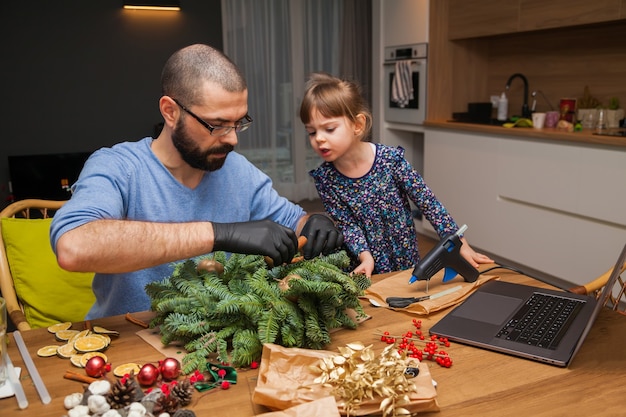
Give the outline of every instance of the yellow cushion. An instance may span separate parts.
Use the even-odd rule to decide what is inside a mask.
[[[94,274],[69,272],[60,268],[50,245],[49,232],[52,219],[35,219],[1,218],[1,228],[9,264],[18,299],[22,302],[26,318],[31,328],[46,327],[55,323],[69,321],[82,321],[95,300],[91,287]]]

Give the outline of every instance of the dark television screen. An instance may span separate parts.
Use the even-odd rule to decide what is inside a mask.
[[[75,153],[69,153],[34,155],[21,155],[8,157],[9,172],[13,195],[15,200],[31,198],[55,200],[68,200],[71,195],[70,187],[78,178],[84,163],[92,152],[79,152]]]

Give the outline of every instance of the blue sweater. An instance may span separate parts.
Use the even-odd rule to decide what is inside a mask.
[[[50,232],[52,247],[56,252],[56,244],[60,236],[66,232],[91,221],[102,219],[119,219],[161,222],[191,222],[195,221],[234,222],[269,219],[295,230],[298,221],[304,213],[303,209],[277,194],[270,179],[240,154],[231,151],[222,169],[206,173],[196,189],[191,189],[178,182],[152,152],[151,145],[153,139],[148,137],[136,142],[126,142],[96,151],[87,161],[73,189],[73,196],[54,216]],[[90,319],[150,309],[150,300],[144,289],[147,283],[169,277],[174,269],[172,264],[163,264],[158,266],[129,273],[115,274],[95,274],[92,287],[97,299],[86,318]],[[134,245],[138,242],[127,241],[119,245]]]

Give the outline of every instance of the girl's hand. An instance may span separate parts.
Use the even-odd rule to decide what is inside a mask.
[[[474,268],[478,268],[479,264],[494,263],[492,259],[485,255],[474,251],[464,237],[461,240],[463,244],[460,249],[460,252],[464,259],[468,261]]]
[[[359,260],[362,262],[351,272],[354,274],[365,274],[370,279],[374,269],[374,259],[369,251],[364,251],[359,254]]]

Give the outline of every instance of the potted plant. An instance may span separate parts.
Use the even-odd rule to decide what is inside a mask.
[[[624,109],[620,107],[620,103],[619,98],[615,97],[610,97],[609,104],[607,112],[607,128],[616,128],[620,126],[620,122],[624,117]]]
[[[598,110],[601,106],[601,102],[596,98],[590,94],[589,86],[585,86],[583,96],[577,100],[578,107],[577,114],[577,118],[582,124],[584,128],[594,128],[597,120],[597,116]]]

